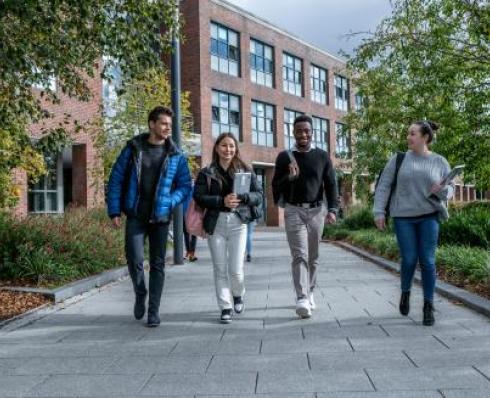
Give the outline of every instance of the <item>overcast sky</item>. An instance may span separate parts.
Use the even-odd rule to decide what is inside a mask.
[[[373,31],[383,18],[391,14],[390,0],[226,0],[263,18],[305,40],[335,55],[341,50],[351,53],[353,49],[360,41],[360,37],[348,39],[344,36],[352,32]]]

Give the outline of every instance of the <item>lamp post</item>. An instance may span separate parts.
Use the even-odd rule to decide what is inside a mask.
[[[180,42],[177,29],[179,22],[179,0],[176,0],[174,19],[175,27],[172,34],[171,74],[171,96],[172,108],[174,113],[172,133],[172,138],[177,147],[181,149],[181,91],[180,68]],[[182,203],[173,210],[173,256],[175,265],[183,265],[183,212]]]

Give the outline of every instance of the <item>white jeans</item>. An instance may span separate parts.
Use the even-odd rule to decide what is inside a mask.
[[[232,212],[220,212],[215,230],[213,234],[208,236],[208,245],[213,263],[215,284],[217,300],[220,310],[233,308],[233,303],[232,296],[241,297],[245,294],[244,279],[244,258],[246,243],[247,228],[236,213]]]

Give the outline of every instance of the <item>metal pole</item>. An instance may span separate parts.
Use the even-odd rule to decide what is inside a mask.
[[[180,66],[180,41],[176,29],[174,29],[172,36],[171,74],[171,92],[172,108],[174,113],[172,133],[172,139],[177,146],[181,149],[181,111],[180,107],[181,93]],[[175,265],[183,265],[183,210],[181,204],[174,209],[173,216],[173,256]],[[174,22],[178,27],[179,19],[179,0],[177,0],[175,9]]]

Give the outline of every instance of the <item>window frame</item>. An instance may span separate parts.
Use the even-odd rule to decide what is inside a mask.
[[[312,116],[312,130],[313,134],[312,139],[312,144],[317,148],[322,149],[329,153],[330,124],[328,119],[323,118],[315,116]],[[321,123],[320,124],[320,129],[317,128],[317,122]],[[318,140],[319,136],[323,138],[323,140]],[[325,126],[325,131],[322,130],[323,125]],[[322,143],[319,147],[317,143]]]
[[[304,61],[300,58],[289,53],[284,51],[282,59],[283,59],[282,66],[283,73],[282,78],[283,88],[283,92],[299,97],[303,97],[304,95],[303,87],[304,77]],[[288,64],[290,57],[292,60],[292,65]],[[297,66],[297,62],[299,62],[300,68],[298,72]],[[292,86],[295,90],[290,90]],[[297,93],[299,88],[299,94]]]
[[[210,25],[210,44],[209,51],[211,63],[211,69],[217,72],[236,77],[241,77],[240,65],[241,61],[240,33],[220,23],[211,20]],[[236,46],[231,44],[230,43],[230,32],[235,36]],[[236,50],[236,59],[230,57],[230,53]],[[220,33],[224,31],[226,32],[226,39],[220,37]],[[214,37],[214,31],[216,31],[216,37]],[[226,52],[226,56],[222,53]]]
[[[351,140],[351,133],[346,128],[346,123],[336,122],[335,123],[336,145],[335,150],[335,154],[336,158],[343,159],[351,159],[352,155]],[[341,152],[340,148],[344,149]],[[343,145],[339,145],[340,142]]]
[[[41,176],[36,183],[28,182],[27,191],[27,205],[28,213],[33,215],[38,214],[64,214],[63,176],[63,159],[62,152],[53,155],[55,158],[55,166],[49,164],[54,162],[49,161],[50,154],[45,154],[45,160],[48,172],[48,174]],[[56,210],[47,210],[48,195],[56,194]],[[42,195],[44,205],[42,209],[37,209],[35,198],[33,197],[37,195]],[[56,185],[55,189],[49,187],[49,179],[53,170],[55,173]],[[42,188],[38,188],[40,184],[42,184]]]
[[[264,42],[254,38],[250,38],[249,64],[250,68],[250,79],[252,83],[271,88],[275,88],[275,67],[274,48]],[[262,55],[256,52],[257,45],[262,46]],[[257,61],[260,60],[263,66],[261,71],[257,66]],[[270,63],[270,71],[267,71],[266,64],[268,60]],[[270,58],[267,58],[266,53],[270,51]],[[263,79],[259,79],[260,73],[263,73]],[[252,47],[254,47],[254,52],[252,52]],[[260,80],[264,81],[261,84]]]
[[[242,120],[241,97],[238,95],[220,90],[212,89],[211,116],[212,137],[215,138],[224,132],[230,132],[234,134],[238,141],[242,142]],[[226,102],[227,106],[226,108],[221,106],[222,104],[223,95],[227,96]],[[221,117],[225,115],[225,110],[228,122],[222,122]],[[238,120],[238,124],[232,123],[232,112],[234,113],[233,118]],[[215,106],[215,95],[218,95],[218,104]],[[231,105],[236,100],[237,107],[232,108]],[[219,119],[214,119],[216,114]]]
[[[315,64],[310,64],[310,99],[314,102],[323,105],[329,105],[328,86],[328,69],[319,66]],[[318,86],[322,88],[322,81],[324,84],[324,91],[315,89],[315,83],[318,82]],[[315,70],[316,68],[319,72],[320,77],[315,77]],[[324,80],[321,79],[321,73],[323,72],[325,76]],[[324,103],[321,99],[323,94],[325,98]],[[317,100],[316,96],[320,96],[320,101]]]
[[[350,110],[350,93],[349,80],[345,77],[341,75],[335,74],[334,78],[335,96],[335,109],[346,112]],[[340,90],[340,97],[338,91],[338,90]],[[341,82],[339,87],[338,82]]]
[[[277,146],[276,139],[276,126],[275,120],[276,110],[274,105],[261,101],[255,100],[251,100],[251,120],[252,142],[253,145],[265,147],[269,148],[273,148]],[[257,111],[257,106],[261,104],[264,108],[264,116],[260,116]],[[261,142],[260,137],[261,135],[265,135],[265,145],[260,143]],[[260,125],[260,120],[258,119],[263,119],[264,130],[259,129]],[[271,123],[271,131],[267,131],[268,121]],[[268,117],[269,109],[271,112],[271,117]],[[254,129],[254,125],[256,126]]]

